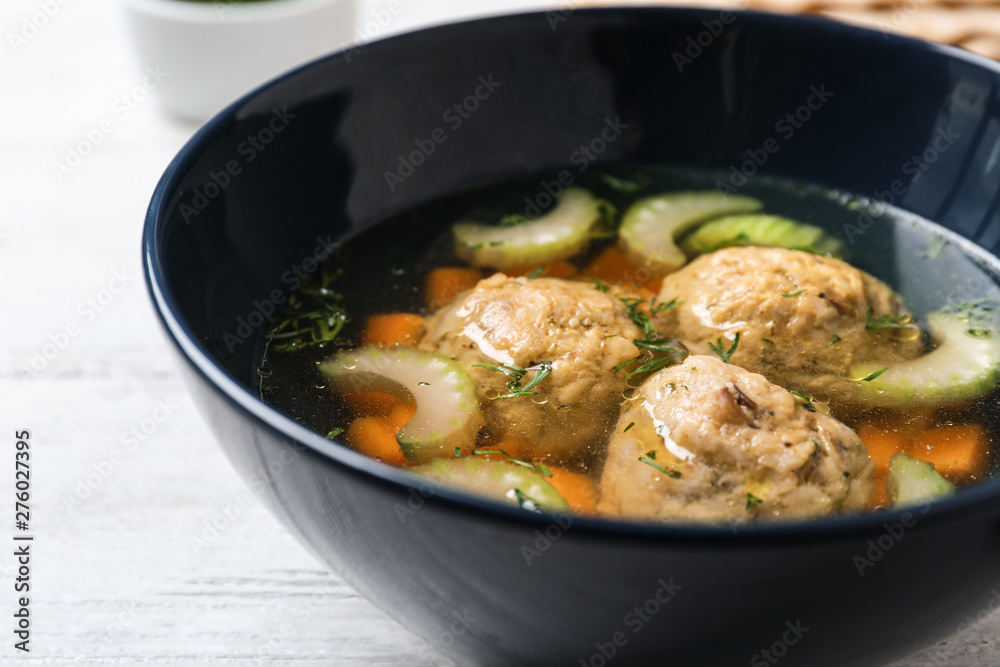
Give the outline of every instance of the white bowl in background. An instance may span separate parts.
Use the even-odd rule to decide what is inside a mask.
[[[207,2],[188,0],[125,0],[126,14],[142,66],[161,72],[156,93],[167,111],[190,120],[203,122],[243,94],[283,72],[317,57],[349,45],[356,17],[355,0],[259,0],[247,3],[230,0]]]

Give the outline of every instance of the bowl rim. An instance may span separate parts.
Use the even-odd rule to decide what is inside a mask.
[[[287,441],[304,447],[328,462],[368,481],[398,491],[400,499],[410,492],[426,489],[427,480],[358,453],[345,444],[327,439],[264,402],[224,369],[177,315],[176,300],[169,290],[159,252],[167,205],[188,167],[210,145],[215,133],[240,116],[240,110],[264,93],[314,67],[344,56],[350,46],[299,66],[253,89],[213,116],[181,148],[160,176],[146,212],[141,242],[144,279],[157,316],[168,337],[194,371],[215,388],[225,400]],[[727,541],[736,544],[830,540],[873,535],[887,530],[890,524],[913,518],[914,526],[969,521],[982,514],[995,513],[1000,509],[1000,475],[962,490],[953,497],[923,505],[876,512],[737,524],[659,523],[570,515],[571,533],[582,536],[613,536],[645,543],[683,541],[686,546],[701,542]],[[958,48],[842,23],[828,18],[809,15],[789,15],[747,10],[676,7],[617,6],[570,10],[574,13],[612,16],[653,14],[701,19],[729,11],[746,20],[797,30],[810,30],[830,35],[840,33],[858,40],[877,40],[895,48],[906,48],[972,64],[1000,76],[1000,63]],[[540,528],[567,521],[563,517],[527,512],[517,507],[450,488],[438,487],[424,500],[449,510],[484,517],[516,526]],[[433,32],[444,32],[483,22],[538,19],[550,12],[534,11],[500,15],[442,24],[366,42],[365,49]]]

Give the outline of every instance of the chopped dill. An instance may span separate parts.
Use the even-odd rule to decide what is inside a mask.
[[[771,340],[767,338],[762,338],[762,341],[772,345],[775,345],[775,343]]]
[[[324,268],[315,277],[289,296],[287,304],[271,321],[272,326],[263,336],[271,348],[277,352],[292,352],[310,346],[328,343],[346,344],[339,336],[346,322],[350,319],[344,308],[344,297],[330,288],[331,284],[340,276],[340,271],[331,272]]]
[[[635,357],[619,364],[612,369],[615,373],[637,362],[642,362],[640,366],[629,373],[627,377],[658,370],[685,354],[686,350],[674,340],[659,338],[650,318],[641,308],[648,303],[649,312],[654,315],[679,305],[676,298],[666,303],[656,303],[655,295],[647,301],[636,297],[620,297],[619,300],[625,305],[630,319],[643,331],[643,339],[633,339],[633,344],[645,351]],[[658,356],[653,353],[661,353],[667,356]]]
[[[759,498],[750,493],[746,493],[746,509],[750,510],[755,508],[763,502],[762,499]]]
[[[787,392],[800,399],[804,402],[803,407],[808,411],[816,411],[812,401],[811,397],[801,392],[792,390],[786,390]]]
[[[640,456],[638,461],[648,465],[668,476],[674,478],[681,478],[682,476],[680,472],[665,468],[646,456]]]
[[[648,185],[648,179],[642,176],[634,180],[627,180],[605,173],[600,176],[602,181],[612,189],[619,193],[628,195],[634,193]]]
[[[514,378],[507,383],[509,394],[495,396],[492,400],[506,399],[527,396],[537,395],[537,392],[531,391],[535,387],[552,372],[552,362],[542,361],[527,369],[503,363],[498,365],[486,364],[474,364],[473,367],[480,367],[500,372]],[[521,382],[526,376],[529,370],[535,370],[534,375],[526,385],[522,386]]]
[[[631,422],[623,429],[623,433],[624,433],[631,429],[635,424],[635,422]]]
[[[598,278],[591,277],[591,279],[595,284],[593,288],[599,291],[607,293],[610,289],[610,286],[597,279]]]
[[[672,362],[680,353],[678,350],[678,353],[671,356],[653,359],[643,364],[628,374],[625,378],[630,378],[638,374],[657,371]]]
[[[806,291],[806,288],[803,288],[796,291],[789,293],[784,293],[780,295],[783,297],[794,297],[799,295]]]
[[[989,337],[993,331],[990,327],[994,324],[996,303],[986,299],[980,299],[975,301],[948,305],[945,309],[946,312],[959,314],[961,320],[967,322],[968,326],[966,333],[973,337],[982,338]]]
[[[538,502],[517,488],[513,488],[513,492],[520,508],[532,512],[541,513]]]
[[[345,431],[344,427],[333,428],[326,436],[326,439],[333,439],[340,434]]]
[[[422,381],[420,381],[419,383],[418,381],[418,386],[430,386],[430,383]]]
[[[861,381],[869,382],[875,379],[881,375],[889,369],[884,367],[883,367],[862,378]]]
[[[873,309],[869,308],[866,314],[866,330],[896,329],[902,329],[913,328],[914,325],[906,321],[910,317],[904,314],[895,316],[887,315],[882,315],[873,318]]]
[[[492,456],[501,455],[505,457],[508,462],[530,469],[546,477],[552,477],[552,474],[545,464],[540,462],[536,464],[525,461],[514,456],[505,450],[499,448],[495,450],[487,449],[478,449],[473,451],[472,454],[478,456]]]
[[[516,214],[509,214],[504,216],[498,221],[497,225],[503,227],[517,225],[527,221],[529,219],[524,215],[514,213]]]
[[[737,349],[740,339],[740,332],[736,332],[733,342],[728,351],[723,352],[723,342],[721,337],[717,338],[716,344],[708,343],[709,348],[718,355],[723,362],[729,364],[731,356],[734,354]]]
[[[454,446],[454,457],[456,458],[460,458],[462,457],[462,453],[460,448],[456,446],[455,448]]]
[[[539,276],[543,271],[545,267],[544,266],[540,266],[527,275],[527,280],[531,280]]]
[[[656,459],[656,452],[655,450],[651,450],[647,452],[646,451],[646,456],[651,459],[654,460]]]
[[[526,374],[526,369],[522,368],[518,366],[502,363],[498,365],[486,364],[473,364],[474,367],[480,367],[501,372],[518,380]]]
[[[828,344],[828,347],[832,346],[836,344],[842,340],[839,336],[839,335],[834,334],[831,340]]]

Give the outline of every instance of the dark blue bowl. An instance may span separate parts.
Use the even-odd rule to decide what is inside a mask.
[[[870,196],[875,192],[996,252],[1000,247],[998,65],[953,49],[809,18],[686,10],[622,9],[521,15],[435,28],[368,45],[309,64],[247,96],[212,120],[185,146],[163,176],[150,205],[143,238],[149,290],[198,403],[237,470],[314,554],[399,622],[463,664],[518,665],[670,664],[674,665],[789,664],[842,666],[883,663],[938,641],[986,606],[1000,579],[1000,482],[991,481],[919,510],[781,525],[730,528],[635,525],[580,519],[561,524],[455,492],[413,488],[407,475],[332,443],[261,402],[252,389],[255,344],[264,318],[295,284],[295,267],[307,267],[327,244],[400,210],[472,186],[539,171],[627,162],[669,163],[727,170],[735,181],[754,173],[783,176]],[[452,105],[474,106],[476,112],[463,118]]]

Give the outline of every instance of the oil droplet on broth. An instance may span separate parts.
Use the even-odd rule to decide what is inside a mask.
[[[626,400],[632,400],[636,399],[639,395],[639,389],[634,387],[630,387],[623,391],[622,397]]]
[[[549,399],[546,397],[534,396],[530,398],[532,402],[538,405],[543,405],[547,403]]]
[[[493,388],[490,388],[485,390],[483,394],[486,399],[492,400],[497,399],[501,395],[499,391]]]
[[[626,378],[626,384],[627,388],[632,389],[638,389],[642,384],[644,380],[636,376]]]

